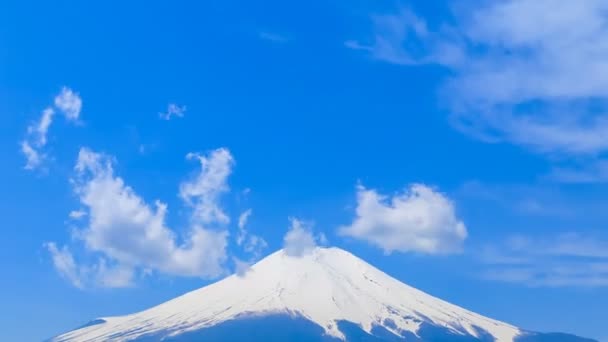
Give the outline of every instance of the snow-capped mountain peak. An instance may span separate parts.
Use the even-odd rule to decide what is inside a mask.
[[[405,332],[416,334],[423,323],[432,324],[449,330],[453,333],[478,337],[481,333],[490,334],[497,341],[511,341],[520,334],[520,330],[508,324],[487,318],[441,300],[398,281],[351,254],[338,248],[317,248],[302,256],[290,256],[283,250],[279,250],[254,265],[243,275],[233,275],[208,286],[201,288],[142,312],[120,317],[108,317],[98,320],[101,324],[90,325],[57,337],[55,341],[81,341],[128,340],[165,331],[170,336],[214,326],[227,321],[249,316],[262,316],[272,314],[287,314],[304,318],[318,324],[327,335],[342,339],[346,338],[337,323],[343,321],[352,322],[369,334],[374,327],[380,326],[400,337]]]

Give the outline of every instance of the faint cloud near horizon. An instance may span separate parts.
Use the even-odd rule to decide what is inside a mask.
[[[477,256],[483,267],[481,277],[487,280],[511,283],[532,287],[608,287],[608,237],[597,235],[585,235],[570,232],[557,234],[553,236],[537,237],[522,235],[512,235],[500,244],[487,245],[482,248]]]
[[[520,215],[542,217],[567,218],[575,218],[583,207],[588,214],[590,210],[595,210],[595,206],[589,206],[588,203],[575,202],[568,195],[553,187],[539,184],[535,185],[515,184],[489,184],[477,181],[467,181],[461,185],[457,191],[457,198],[461,201],[471,203],[476,203],[480,201],[486,204],[490,204],[502,211],[508,211]]]
[[[608,182],[608,160],[596,160],[587,163],[584,165],[577,165],[566,167],[554,167],[546,177],[550,180],[562,183],[579,184],[602,183]]]

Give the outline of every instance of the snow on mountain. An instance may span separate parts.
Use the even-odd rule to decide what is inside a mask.
[[[352,322],[369,334],[374,327],[381,327],[400,337],[405,332],[417,333],[422,324],[431,324],[445,329],[455,334],[479,337],[490,335],[498,342],[512,341],[523,332],[517,327],[482,316],[441,300],[400,282],[346,251],[336,248],[318,248],[308,254],[298,257],[289,256],[284,250],[277,251],[256,264],[242,276],[234,275],[139,313],[117,317],[105,317],[92,324],[56,337],[53,341],[126,341],[161,333],[172,336],[199,330],[244,317],[284,314],[302,317],[317,324],[324,329],[326,335],[345,340],[345,336],[337,324],[344,321]]]

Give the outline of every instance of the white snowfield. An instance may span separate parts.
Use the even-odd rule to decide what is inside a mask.
[[[125,316],[102,318],[107,322],[82,328],[57,337],[52,341],[128,341],[144,335],[165,332],[175,335],[208,327],[246,315],[288,314],[301,316],[316,323],[324,329],[327,334],[344,340],[344,336],[338,328],[337,322],[343,320],[353,322],[369,333],[374,325],[381,326],[395,334],[405,331],[416,333],[423,322],[431,323],[448,329],[459,334],[468,334],[479,337],[480,333],[476,327],[484,330],[500,342],[512,341],[522,332],[517,327],[479,315],[436,298],[400,282],[351,254],[338,248],[317,248],[310,253],[300,257],[288,256],[283,250],[277,251],[256,264],[243,276],[232,275],[220,281],[141,312]]]

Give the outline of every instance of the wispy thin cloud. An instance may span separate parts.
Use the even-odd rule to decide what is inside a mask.
[[[165,112],[161,112],[159,113],[159,117],[164,120],[170,120],[174,118],[183,118],[186,112],[187,108],[185,105],[181,105],[181,106],[174,103],[170,103],[169,105],[168,103],[167,109]]]
[[[54,99],[54,106],[49,106],[42,111],[40,118],[37,122],[31,123],[27,128],[26,136],[20,143],[21,151],[26,159],[25,169],[29,170],[33,170],[41,167],[47,156],[44,149],[48,141],[47,135],[57,113],[63,114],[68,122],[77,122],[79,118],[82,107],[82,101],[79,95],[69,88],[63,87],[60,92]]]
[[[60,275],[70,281],[75,287],[79,288],[83,288],[81,269],[77,266],[71,253],[65,246],[61,249],[57,247],[55,243],[49,242],[44,245],[50,253],[54,267]]]
[[[608,80],[608,45],[605,38],[608,34],[608,2],[599,0],[581,1],[535,0],[492,0],[453,12],[453,21],[432,24],[407,8],[402,8],[391,13],[371,16],[371,34],[365,39],[347,41],[346,46],[386,62],[410,66],[432,64],[449,70],[451,77],[445,80],[441,92],[444,103],[452,112],[451,121],[455,127],[463,132],[488,142],[506,141],[526,147],[538,153],[566,156],[592,156],[608,151]],[[546,15],[549,7],[552,15]]]
[[[68,120],[74,121],[78,119],[80,115],[82,108],[82,100],[80,96],[71,89],[66,87],[63,87],[59,95],[55,96],[54,103],[55,107],[63,113]]]
[[[538,184],[534,185],[513,183],[507,184],[489,184],[476,181],[469,181],[462,184],[456,193],[458,199],[464,202],[481,203],[495,207],[503,211],[526,216],[569,218],[576,217],[577,213],[582,211],[591,212],[596,212],[595,201],[581,201],[573,198],[559,189],[545,184]]]
[[[279,34],[274,32],[265,31],[262,31],[258,32],[258,37],[263,40],[272,42],[277,43],[285,43],[291,41],[289,40],[291,39],[284,35]]]
[[[246,253],[251,254],[252,260],[249,261],[256,261],[260,256],[262,251],[268,246],[266,241],[259,236],[251,233],[246,227],[248,223],[249,219],[253,212],[252,209],[248,209],[239,214],[238,225],[238,232],[236,237],[236,241],[237,245],[243,247],[243,249]]]
[[[479,260],[482,264],[482,277],[489,280],[504,282],[533,287],[601,287],[608,286],[608,239],[600,235],[583,235],[579,233],[563,233],[552,236],[534,237],[523,235],[515,235],[508,238],[501,244],[487,245],[478,254]]]
[[[248,221],[253,212],[252,209],[247,209],[240,214],[238,220],[238,231],[236,237],[236,243],[249,257],[245,260],[233,256],[233,261],[235,268],[235,272],[238,276],[242,276],[246,274],[252,264],[259,260],[261,254],[268,246],[267,242],[261,237],[250,232],[247,228]]]
[[[26,140],[21,142],[21,151],[26,159],[26,163],[23,169],[31,170],[35,169],[41,165],[43,158],[44,160],[44,155],[43,155]]]
[[[179,194],[183,201],[193,209],[193,216],[198,221],[204,224],[216,222],[226,224],[230,222],[230,218],[221,207],[219,203],[219,197],[230,190],[226,181],[232,170],[234,163],[234,158],[228,149],[221,148],[213,151],[207,155],[199,153],[187,153],[186,159],[197,161],[200,165],[200,171],[192,178],[180,184]]]
[[[576,183],[580,184],[585,183],[604,183],[608,182],[608,161],[604,160],[593,160],[586,163],[583,165],[574,165],[566,167],[562,166],[554,167],[551,172],[547,176],[548,179],[564,183]]]

